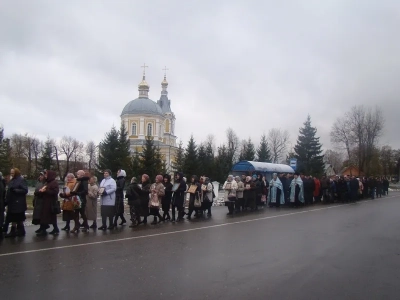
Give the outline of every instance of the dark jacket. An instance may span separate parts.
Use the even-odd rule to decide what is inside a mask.
[[[28,188],[27,183],[22,176],[18,176],[13,178],[9,183],[7,192],[6,197],[6,204],[8,207],[8,213],[24,213],[27,209],[26,196],[28,192]]]
[[[172,193],[173,195],[172,188],[173,186],[170,181],[171,179],[169,175],[164,175],[164,179],[167,178],[167,182],[165,182],[163,183],[165,188],[165,194],[162,200],[162,210],[165,211],[169,211],[172,199]]]
[[[177,207],[183,207],[184,205],[184,200],[185,194],[187,187],[185,182],[183,178],[183,174],[181,173],[177,173],[174,175],[179,174],[179,182],[175,182],[175,183],[179,183],[179,187],[173,194],[173,205]]]
[[[56,174],[54,171],[48,170],[47,175],[45,186],[46,188],[44,192],[39,192],[43,201],[42,208],[40,216],[40,224],[53,224],[57,222],[57,215],[53,212],[53,208],[56,206],[58,199],[59,187],[58,182],[54,179],[56,178]]]
[[[5,201],[5,185],[2,178],[0,176],[0,226],[4,223],[4,219]]]
[[[85,209],[87,200],[86,197],[88,194],[88,185],[89,177],[83,176],[85,177],[77,178],[77,183],[80,182],[78,189],[75,194],[80,197],[80,199],[82,203],[81,208],[84,209]]]
[[[139,198],[141,193],[141,189],[137,183],[136,182],[134,183],[130,183],[127,188],[125,197],[128,198],[128,205],[133,206],[140,206],[140,200]]]
[[[139,199],[140,197],[140,215],[143,216],[148,216],[149,214],[149,206],[148,208],[149,202],[149,197],[151,185],[150,181],[147,181],[142,183],[142,188],[140,192]]]
[[[117,177],[116,184],[117,188],[116,189],[116,200],[115,204],[116,208],[116,214],[123,214],[124,212],[124,201],[123,203],[124,197],[125,179],[126,178],[122,176],[118,176],[120,177]]]
[[[32,224],[37,225],[41,224],[40,223],[40,219],[43,206],[43,197],[42,199],[43,194],[38,192],[44,186],[44,182],[38,181],[35,188],[33,203],[34,209],[33,208]]]

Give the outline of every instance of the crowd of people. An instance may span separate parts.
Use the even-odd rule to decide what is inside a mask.
[[[147,174],[143,174],[140,179],[134,177],[127,184],[125,170],[119,170],[115,181],[110,170],[104,170],[104,179],[98,184],[97,178],[82,170],[78,171],[75,175],[71,173],[67,174],[64,186],[60,190],[55,171],[49,170],[41,172],[34,191],[32,224],[39,226],[36,232],[37,236],[58,235],[60,231],[57,222],[59,213],[66,224],[61,230],[75,234],[92,230],[112,230],[127,223],[125,216],[125,198],[128,202],[131,228],[147,224],[148,216],[153,216],[152,225],[167,221],[178,222],[188,219],[212,216],[212,206],[216,196],[213,185],[207,176],[192,176],[188,182],[181,172],[174,173],[173,183],[170,175],[157,175],[153,181]],[[373,199],[388,194],[389,182],[386,178],[357,178],[353,176],[337,176],[317,178],[312,176],[297,173],[291,174],[275,174],[270,181],[261,174],[235,176],[229,175],[222,187],[225,204],[228,208],[228,215],[245,211],[254,211],[267,205],[271,207],[312,205],[317,202],[330,203],[338,201],[347,202],[369,197]],[[26,220],[28,185],[17,168],[12,168],[10,180],[7,184],[0,172],[0,222],[3,226],[0,237],[14,238],[26,235],[24,224]],[[97,227],[98,203],[100,198],[101,227]],[[51,232],[46,231],[52,226]]]
[[[307,175],[297,173],[291,174],[280,174],[274,173],[270,182],[261,174],[255,174],[251,176],[242,175],[242,177],[229,175],[223,186],[225,194],[225,203],[229,210],[228,215],[230,215],[245,210],[257,210],[260,206],[279,207],[284,205],[292,207],[299,207],[303,205],[312,205],[319,202],[327,203],[356,201],[362,199],[381,197],[388,194],[389,190],[389,180],[384,177],[369,177],[357,178],[354,176],[336,176],[319,178]]]

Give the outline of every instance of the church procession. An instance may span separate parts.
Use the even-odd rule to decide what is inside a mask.
[[[242,161],[233,166],[223,185],[215,187],[208,174],[185,174],[178,169],[171,173],[157,174],[159,170],[147,169],[142,173],[129,179],[123,166],[114,174],[104,161],[101,173],[102,179],[99,184],[98,178],[86,170],[81,170],[66,175],[64,184],[60,185],[56,179],[59,174],[52,170],[41,170],[34,192],[32,224],[39,226],[35,232],[37,236],[59,235],[58,214],[65,223],[61,230],[73,234],[95,230],[113,230],[126,224],[131,228],[147,224],[149,215],[153,217],[151,225],[169,221],[174,222],[212,217],[212,207],[222,203],[228,210],[227,215],[236,215],[241,213],[258,211],[266,207],[273,208],[298,208],[316,203],[355,202],[360,199],[380,197],[388,194],[389,180],[383,177],[357,178],[353,176],[316,176],[295,172],[295,165],[289,165],[247,161]],[[150,87],[146,80],[145,70],[148,66],[144,63],[142,81],[138,84],[139,97],[125,105],[121,114],[121,122],[127,132],[130,156],[136,156],[143,151],[147,143],[151,142],[162,165],[164,170],[176,170],[178,150],[175,132],[175,115],[172,111],[167,89],[168,85],[166,74],[167,68],[163,69],[164,77],[161,83],[161,98],[156,102],[149,98]],[[0,238],[13,238],[25,235],[28,186],[18,167],[10,170],[10,179],[8,183],[0,174],[0,223],[3,229]],[[252,165],[252,170],[243,169],[243,164]],[[100,214],[101,224],[96,223]],[[131,220],[128,225],[126,217]],[[51,232],[46,231],[52,226]]]

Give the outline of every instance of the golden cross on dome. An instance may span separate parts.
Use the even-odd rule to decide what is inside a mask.
[[[166,77],[166,71],[170,70],[168,69],[167,68],[165,65],[164,69],[162,69],[164,72],[164,77]]]
[[[143,68],[143,76],[145,76],[145,68],[148,68],[148,66],[146,66],[145,62],[143,66],[140,67]]]

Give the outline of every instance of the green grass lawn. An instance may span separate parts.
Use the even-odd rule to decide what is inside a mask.
[[[33,210],[33,202],[34,196],[32,195],[27,195],[26,200],[27,198],[27,204],[28,210]]]

